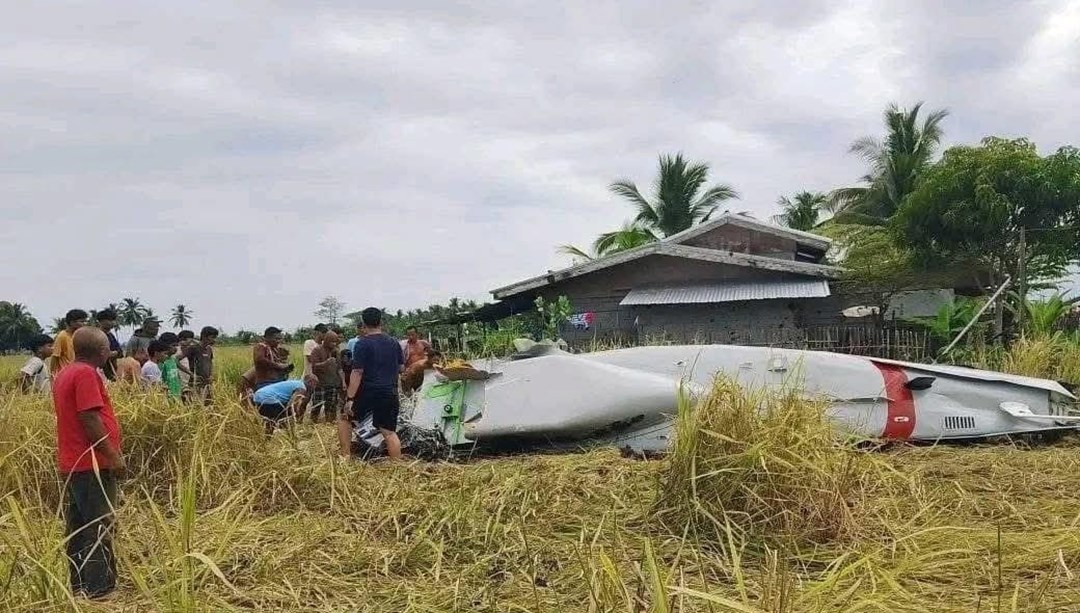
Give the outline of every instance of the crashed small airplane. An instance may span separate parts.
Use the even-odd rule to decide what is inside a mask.
[[[679,384],[701,393],[721,373],[750,388],[772,388],[795,385],[810,397],[829,399],[829,414],[840,430],[869,439],[930,442],[1069,430],[1080,426],[1080,417],[1068,412],[1075,397],[1058,382],[961,367],[920,364],[824,352],[723,345],[641,347],[574,355],[550,346],[534,346],[514,359],[491,362],[484,371],[472,368],[436,370],[428,376],[402,429],[406,448],[436,441],[448,449],[614,446],[638,453],[662,452],[670,446]],[[373,452],[381,448],[381,437],[367,424],[356,432],[359,446]]]

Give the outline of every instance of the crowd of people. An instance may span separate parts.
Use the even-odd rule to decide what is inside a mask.
[[[207,325],[197,336],[190,330],[160,333],[160,322],[149,317],[122,346],[116,337],[117,314],[109,308],[97,313],[91,325],[89,314],[78,308],[65,314],[64,327],[54,338],[42,334],[31,342],[32,355],[20,371],[20,387],[25,393],[51,392],[56,417],[58,469],[65,479],[67,552],[72,590],[77,594],[98,600],[115,590],[117,569],[112,543],[117,486],[125,471],[120,429],[108,390],[111,385],[128,385],[164,395],[177,402],[212,404],[214,379],[214,348],[220,331]],[[294,368],[280,329],[270,326],[252,350],[252,367],[241,376],[240,397],[263,418],[268,436],[285,423],[302,421],[309,407],[312,421],[336,422],[342,456],[351,456],[353,431],[368,417],[384,438],[387,453],[393,460],[402,456],[397,430],[401,394],[411,394],[420,388],[425,371],[440,358],[413,326],[400,342],[382,331],[382,311],[371,308],[363,310],[356,334],[341,349],[343,331],[320,323],[303,346],[303,372],[299,378],[290,378]]]
[[[152,318],[145,320],[123,347],[113,332],[117,327],[117,314],[109,308],[96,314],[93,326],[103,333],[109,346],[109,354],[106,361],[96,372],[107,383],[139,385],[148,389],[160,390],[172,399],[188,401],[194,399],[209,403],[213,371],[213,349],[220,332],[211,326],[203,327],[198,338],[189,329],[177,333],[167,332],[159,335],[160,321]],[[33,339],[30,344],[32,355],[20,371],[20,388],[25,392],[50,390],[52,378],[76,359],[73,340],[77,331],[88,326],[89,315],[81,309],[71,309],[64,317],[64,328],[53,338],[43,334]]]
[[[117,315],[111,308],[98,312],[91,325],[89,313],[80,309],[71,309],[64,317],[64,327],[54,338],[41,334],[29,343],[32,354],[20,371],[19,388],[25,392],[48,392],[57,373],[76,360],[73,339],[77,330],[90,325],[102,331],[109,345],[109,356],[97,373],[107,383],[126,384],[161,393],[176,401],[210,403],[214,374],[214,348],[220,332],[211,326],[203,327],[197,338],[192,330],[160,333],[161,321],[149,317],[135,330],[123,346],[116,337]],[[289,350],[283,343],[283,330],[272,326],[266,329],[260,341],[252,347],[252,366],[241,375],[238,390],[242,400],[257,410],[266,422],[270,434],[286,421],[301,422],[310,411],[311,422],[336,422],[347,401],[347,392],[354,367],[353,357],[362,338],[375,332],[382,335],[381,320],[372,326],[358,321],[356,335],[345,341],[343,329],[319,323],[303,345],[303,375],[296,379],[289,379],[294,369]],[[400,372],[395,377],[394,389],[408,395],[421,388],[426,371],[441,358],[428,341],[421,338],[416,326],[409,326],[404,339],[397,341],[402,355]]]

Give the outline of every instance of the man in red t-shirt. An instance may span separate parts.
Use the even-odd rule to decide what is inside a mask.
[[[66,484],[66,529],[70,576],[73,592],[95,599],[103,597],[113,591],[116,585],[116,563],[112,546],[117,483],[125,468],[120,449],[120,432],[110,399],[99,371],[108,361],[110,354],[108,338],[99,328],[83,326],[73,334],[75,361],[57,374],[53,382],[53,400],[57,423],[58,466]]]

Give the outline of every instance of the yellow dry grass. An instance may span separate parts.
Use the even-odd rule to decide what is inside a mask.
[[[47,399],[0,392],[0,611],[495,611],[651,611],[883,612],[1080,611],[1080,499],[1076,482],[1080,467],[1080,447],[1071,442],[1031,450],[1009,446],[925,447],[862,452],[834,439],[815,406],[789,395],[749,396],[721,381],[706,399],[683,399],[680,445],[663,461],[635,461],[609,451],[494,459],[466,463],[365,464],[335,460],[331,426],[310,424],[265,440],[259,422],[222,392],[212,409],[180,407],[135,393],[116,394],[131,471],[119,514],[122,585],[117,600],[101,606],[71,599],[66,587],[58,479],[53,468],[53,419]],[[223,373],[242,370],[244,352],[227,348],[219,353]],[[0,361],[0,379],[13,370],[8,359]],[[764,414],[746,408],[763,401]]]

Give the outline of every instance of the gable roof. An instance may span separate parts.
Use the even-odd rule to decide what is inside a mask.
[[[503,299],[522,292],[542,287],[652,255],[664,255],[702,261],[798,274],[814,277],[829,279],[838,278],[840,269],[836,267],[761,256],[688,246],[662,240],[657,242],[557,271],[547,273],[506,286],[492,290],[492,295],[497,299]]]
[[[695,247],[683,244],[687,241],[724,225],[731,225],[792,240],[822,251],[827,250],[832,243],[831,239],[805,232],[769,224],[744,214],[725,213],[719,217],[653,243],[573,266],[534,277],[492,290],[491,294],[498,300],[523,292],[652,255],[666,255],[704,261],[763,269],[833,279],[839,276],[840,268],[735,252]]]
[[[758,232],[792,240],[799,244],[805,245],[824,252],[832,245],[832,240],[826,237],[807,232],[792,229],[761,221],[747,214],[726,212],[719,217],[695,226],[666,238],[662,241],[682,243],[725,225],[730,225]]]

